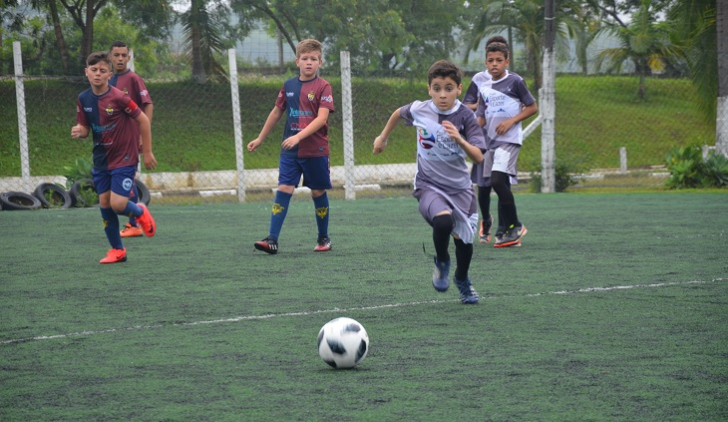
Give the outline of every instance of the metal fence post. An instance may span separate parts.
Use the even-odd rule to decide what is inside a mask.
[[[244,203],[246,190],[245,181],[243,147],[240,111],[239,91],[236,52],[234,48],[228,50],[230,82],[232,102],[232,108],[234,127],[234,133],[237,170],[237,187],[238,199],[240,203]]]
[[[619,151],[620,153],[620,174],[626,174],[627,172],[627,152],[626,147],[620,147]]]
[[[542,182],[541,193],[555,193],[555,109],[556,105],[555,96],[555,68],[554,51],[555,25],[555,0],[546,0],[545,9],[545,43],[543,53],[543,85],[541,103],[543,110],[541,159],[542,165]]]
[[[13,42],[14,68],[15,78],[17,111],[18,119],[18,126],[21,161],[22,181],[25,193],[31,193],[29,156],[27,126],[23,76],[22,57],[21,42]]]
[[[350,55],[349,51],[340,51],[341,71],[342,96],[343,120],[343,135],[344,155],[345,177],[345,198],[348,200],[354,200],[356,196],[355,189],[353,131],[352,97],[351,82],[351,78]]]

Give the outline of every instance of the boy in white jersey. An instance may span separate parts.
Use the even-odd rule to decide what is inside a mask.
[[[373,153],[378,155],[386,148],[388,136],[402,120],[417,129],[417,171],[414,182],[414,196],[419,200],[419,212],[433,228],[433,240],[436,252],[434,259],[435,265],[432,282],[436,291],[445,292],[449,286],[450,256],[448,252],[450,235],[454,237],[456,261],[457,265],[454,278],[462,304],[473,304],[478,302],[479,296],[473,287],[468,273],[473,251],[473,243],[478,219],[477,204],[466,162],[466,156],[476,164],[482,162],[485,145],[482,128],[478,124],[474,113],[457,100],[462,90],[462,74],[459,68],[450,62],[443,60],[434,63],[428,71],[428,91],[432,99],[424,102],[415,101],[394,111],[380,135],[374,140]]]
[[[490,213],[491,189],[489,178],[483,178],[483,162],[479,165],[474,165],[471,170],[471,179],[473,183],[477,185],[477,196],[482,218],[480,223],[479,238],[479,242],[485,244],[490,243],[491,237],[491,228],[494,221],[492,214]],[[484,84],[492,82],[492,77],[487,69],[487,63],[484,59],[486,70],[479,72],[474,75],[468,88],[465,93],[462,103],[475,112],[477,109],[479,94],[479,87]],[[508,45],[507,41],[503,36],[497,35],[487,39],[485,47],[496,42]],[[496,232],[501,235],[505,232],[505,228],[501,224],[505,221],[500,207],[498,207],[498,221],[500,223]],[[511,177],[509,181],[512,185],[517,184],[517,177]]]
[[[536,113],[538,109],[534,98],[521,77],[506,70],[509,64],[508,48],[504,43],[493,42],[486,49],[486,65],[492,80],[479,86],[479,99],[476,114],[479,124],[484,127],[488,152],[485,155],[482,177],[491,179],[483,185],[490,185],[499,197],[499,211],[505,221],[498,223],[505,228],[504,234],[497,233],[494,247],[500,248],[520,245],[522,237],[527,233],[526,227],[519,221],[514,197],[510,187],[510,178],[517,175],[516,164],[523,140],[521,122]]]

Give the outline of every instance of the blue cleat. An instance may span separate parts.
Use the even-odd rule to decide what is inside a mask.
[[[455,279],[455,283],[460,293],[460,299],[463,304],[476,304],[479,300],[478,294],[473,287],[471,283],[471,279],[469,277],[464,281],[462,281]]]
[[[449,278],[450,262],[439,262],[436,257],[434,257],[435,267],[433,274],[432,282],[435,289],[440,292],[444,292],[448,290],[449,286]]]

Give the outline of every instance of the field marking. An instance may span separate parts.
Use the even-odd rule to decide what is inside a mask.
[[[322,310],[243,316],[222,319],[172,323],[168,324],[144,325],[122,328],[79,332],[0,341],[0,344],[7,344],[75,337],[130,331],[137,331],[155,329],[173,326],[192,326],[210,324],[237,322],[249,320],[258,320],[285,317],[306,316],[322,314],[372,310],[431,304],[438,304],[458,301],[458,299],[450,299],[446,300],[434,300],[378,305],[346,308],[337,308]],[[644,288],[653,288],[714,283],[728,281],[725,277],[711,280],[698,280],[679,282],[673,282],[602,287],[596,287],[518,295],[509,295],[480,297],[486,300],[521,297],[535,297],[551,295],[559,295],[583,293],[603,292]]]

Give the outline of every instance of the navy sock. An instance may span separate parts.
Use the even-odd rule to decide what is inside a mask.
[[[118,214],[130,217],[137,217],[141,216],[143,212],[142,208],[137,205],[137,204],[130,201],[128,201],[125,209],[121,212]]]
[[[133,196],[129,198],[129,202],[136,204],[138,203],[138,190],[136,184],[134,184],[133,187],[133,192],[134,192]],[[138,226],[138,224],[135,217],[131,216],[129,219],[129,223],[133,226]]]
[[[328,197],[325,191],[324,194],[318,197],[314,197],[313,200],[315,208],[316,219],[318,230],[318,238],[328,237],[329,211],[329,202]]]
[[[271,216],[269,234],[269,239],[278,241],[277,240],[280,234],[288,209],[292,194],[285,193],[277,190],[271,212]]]
[[[111,247],[115,249],[123,249],[123,246],[119,230],[119,220],[117,215],[112,208],[100,208],[104,226],[104,230]]]
[[[452,215],[448,214],[443,214],[433,218],[433,240],[436,252],[438,262],[450,262],[450,256],[448,251],[449,245],[449,241],[454,225],[454,221]]]
[[[457,266],[455,273],[455,280],[465,281],[468,277],[469,268],[473,253],[473,244],[466,244],[460,239],[454,239]]]

